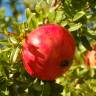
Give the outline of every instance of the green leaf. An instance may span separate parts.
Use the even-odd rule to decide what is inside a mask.
[[[12,43],[14,44],[18,44],[18,43],[15,37],[14,38],[13,36],[9,38]]]
[[[54,22],[56,15],[56,14],[55,10],[51,9],[52,10],[48,10],[50,11],[46,14],[49,14],[47,16],[50,23]]]
[[[80,38],[83,45],[86,49],[91,50],[92,50],[92,47],[91,47],[89,42],[86,36],[81,36]]]
[[[33,86],[33,87],[35,91],[39,91],[39,93],[42,89],[42,87],[39,82],[36,82]]]
[[[42,14],[43,11],[42,10],[41,2],[38,2],[35,7],[35,11],[40,14]]]
[[[65,0],[65,2],[63,4],[64,13],[67,17],[72,18],[72,10],[69,5],[67,1]]]
[[[0,54],[4,52],[10,51],[12,49],[10,48],[6,47],[8,48],[0,49]]]
[[[96,40],[96,35],[90,34],[92,33],[87,32],[87,36],[88,36],[93,39]]]
[[[50,4],[52,3],[52,0],[46,0],[47,3]]]
[[[3,66],[0,64],[0,75],[1,77],[4,72]]]
[[[75,31],[81,28],[82,26],[82,24],[80,23],[76,24],[72,24],[69,29],[69,31]]]
[[[31,11],[28,7],[25,11],[25,12],[27,19],[29,18],[31,14]]]
[[[49,83],[47,81],[43,86],[42,92],[42,96],[50,96],[51,88]]]
[[[2,20],[3,19],[5,15],[5,10],[6,12],[5,7],[1,7],[0,10],[0,20]]]
[[[0,39],[0,44],[5,45],[9,45],[9,44],[8,40],[2,39],[1,41]]]
[[[51,85],[50,83],[51,91],[51,96],[62,96],[60,95],[63,90],[64,87],[61,85],[56,83],[52,83]]]
[[[21,48],[17,47],[14,54],[13,59],[13,63],[15,63],[19,54],[20,50],[20,49]]]
[[[73,20],[74,21],[76,21],[85,15],[85,12],[83,11],[79,11],[81,12],[78,12],[74,15]]]
[[[65,14],[64,16],[63,11],[57,11],[56,14],[55,18],[56,16],[55,21],[57,23],[61,22],[61,20],[65,19]]]
[[[9,91],[6,89],[3,91],[1,92],[5,95],[3,96],[8,96],[9,95]]]
[[[12,50],[10,58],[10,60],[12,63],[16,63],[16,61],[20,51],[20,48],[18,46],[17,48]]]
[[[68,21],[64,20],[66,21],[62,21],[61,24],[62,26],[66,26],[68,23]]]
[[[36,13],[31,13],[31,14],[27,21],[28,25],[28,27],[32,29],[32,28],[36,28],[38,24],[38,17],[36,17]]]
[[[94,79],[90,79],[86,81],[86,83],[90,88],[91,89],[95,92],[96,92],[96,82],[95,84],[96,80]]]

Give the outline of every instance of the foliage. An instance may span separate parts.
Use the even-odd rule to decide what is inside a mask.
[[[84,62],[84,56],[87,50],[92,50],[92,46],[96,41],[96,14],[96,1],[94,0],[35,0],[30,0],[30,2],[26,2],[29,0],[24,0],[24,3],[26,7],[25,13],[26,15],[26,21],[19,23],[17,19],[18,19],[18,14],[13,14],[13,17],[6,17],[4,13],[5,12],[4,8],[0,8],[0,33],[2,34],[2,38],[0,38],[0,96],[95,96],[96,92],[96,83],[95,85],[96,79],[96,68],[87,68]],[[64,27],[68,29],[73,35],[76,41],[76,43],[77,47],[75,56],[73,62],[73,64],[69,71],[67,72],[62,76],[54,81],[45,81],[39,80],[36,78],[32,78],[27,74],[23,68],[22,63],[22,61],[20,57],[21,55],[21,50],[24,39],[28,33],[34,29],[35,28],[43,24],[47,24],[48,23],[54,23],[59,24]],[[8,32],[8,29],[10,29],[14,32]],[[11,7],[15,8],[15,4],[12,3],[14,5]],[[13,10],[14,11],[18,12],[19,11]],[[13,0],[15,2],[13,3],[17,2]]]

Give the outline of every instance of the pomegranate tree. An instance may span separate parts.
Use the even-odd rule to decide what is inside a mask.
[[[28,35],[25,39],[22,50],[22,58],[24,65],[25,68],[28,73],[33,77],[37,77],[42,80],[53,80],[60,76],[69,69],[72,60],[74,55],[75,49],[75,43],[74,39],[68,30],[67,30],[59,25],[55,24],[45,24],[47,25],[43,25],[37,28],[28,34]]]

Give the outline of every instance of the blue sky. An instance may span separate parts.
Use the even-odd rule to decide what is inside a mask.
[[[25,9],[25,7],[23,3],[22,4],[23,0],[17,0],[19,4],[16,4],[16,8],[17,10],[22,12],[22,14],[18,20],[19,22],[23,22],[26,18],[24,13]],[[2,7],[5,7],[6,11],[5,15],[8,16],[12,16],[12,11],[10,7],[9,0],[2,0]]]

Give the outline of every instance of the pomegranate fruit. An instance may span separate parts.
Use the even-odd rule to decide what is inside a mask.
[[[87,66],[92,68],[96,67],[96,45],[94,45],[93,50],[89,51],[87,51],[87,52],[84,59],[85,63]]]
[[[27,38],[25,38],[25,41],[23,45],[22,52],[22,58],[24,65],[25,68],[28,73],[33,77],[37,77],[42,80],[53,80],[60,76],[69,69],[71,61],[72,61],[74,55],[75,49],[75,41],[71,34],[64,28],[59,25],[53,24],[46,24],[48,25],[43,25],[37,28],[28,34]]]

